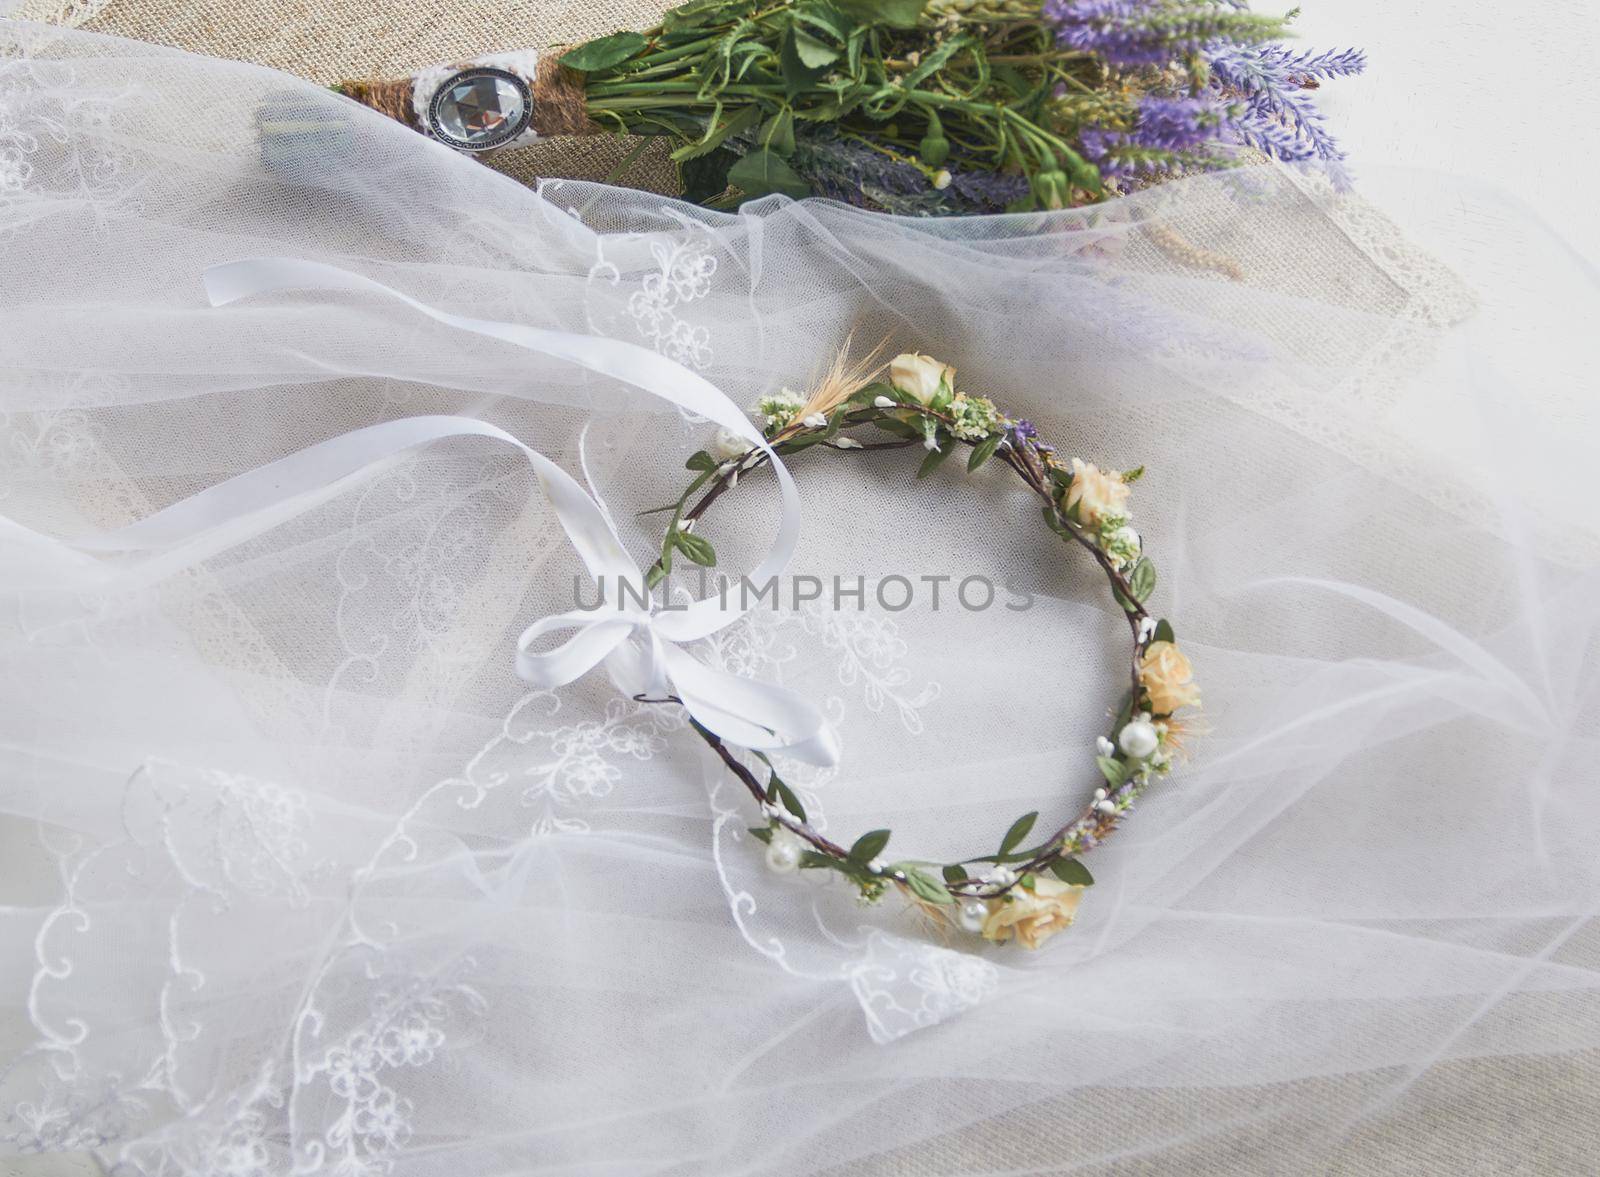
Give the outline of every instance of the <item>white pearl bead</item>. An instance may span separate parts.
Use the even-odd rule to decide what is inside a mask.
[[[1108,815],[1117,813],[1117,806],[1115,802],[1108,799],[1097,802],[1095,807],[1100,813]]]
[[[1118,737],[1118,743],[1124,753],[1136,759],[1146,759],[1157,751],[1161,737],[1150,722],[1143,720],[1134,720],[1123,727]]]
[[[958,913],[958,921],[962,929],[970,933],[977,934],[981,932],[988,915],[988,904],[982,899],[970,898],[961,902]]]
[[[802,851],[796,840],[791,837],[783,837],[775,835],[766,852],[766,865],[776,873],[791,873],[798,868]]]

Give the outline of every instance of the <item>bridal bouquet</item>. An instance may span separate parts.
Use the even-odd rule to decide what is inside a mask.
[[[1231,166],[1253,151],[1287,161],[1317,161],[1336,169],[1342,157],[1310,97],[1324,79],[1358,73],[1366,63],[1360,51],[1298,52],[1282,44],[1292,18],[1256,14],[1236,0],[688,0],[645,32],[621,31],[558,52],[501,56],[427,70],[409,79],[344,82],[337,88],[463,150],[482,151],[552,134],[619,133],[676,139],[672,155],[686,199],[717,206],[771,193],[826,196],[880,211],[920,215],[1056,209],[1094,201],[1171,175]]]

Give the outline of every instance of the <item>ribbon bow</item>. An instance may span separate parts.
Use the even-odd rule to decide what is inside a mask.
[[[150,564],[167,569],[257,534],[347,478],[360,475],[411,448],[448,437],[482,436],[512,445],[526,456],[566,533],[601,590],[601,606],[552,616],[530,626],[518,640],[517,674],[543,688],[567,685],[603,662],[617,688],[629,696],[675,694],[697,722],[730,742],[760,751],[776,751],[822,766],[838,762],[837,741],[817,707],[791,690],[713,669],[682,647],[739,619],[746,610],[717,595],[666,609],[642,590],[644,579],[599,503],[561,467],[504,430],[476,418],[434,415],[405,418],[350,431],[230,479],[114,532],[74,542],[83,550],[107,552],[159,551]],[[777,538],[751,577],[762,584],[785,569],[798,540],[800,507],[793,479],[764,437],[728,397],[700,375],[653,351],[624,341],[459,316],[427,306],[392,288],[336,267],[292,258],[248,259],[212,267],[203,275],[211,304],[221,306],[245,297],[294,289],[350,290],[385,295],[451,327],[566,360],[633,385],[733,431],[767,454],[779,482],[782,504]],[[576,629],[564,643],[543,653],[532,648],[541,637]],[[623,585],[638,586],[637,601],[625,604]]]

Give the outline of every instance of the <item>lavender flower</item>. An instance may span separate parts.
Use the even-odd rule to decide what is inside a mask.
[[[1058,43],[1076,51],[1094,53],[1112,64],[1127,67],[1165,64],[1200,52],[1207,44],[1221,39],[1250,44],[1280,34],[1283,22],[1249,13],[1232,0],[1043,0],[1042,13],[1047,22],[1055,26]]]
[[[1038,440],[1039,434],[1030,420],[1020,419],[1006,423],[1005,440],[1014,449],[1025,449],[1030,446],[1041,455],[1053,454],[1056,447]]]
[[[1089,128],[1082,132],[1081,141],[1086,154],[1097,163],[1103,175],[1120,176],[1140,171],[1165,170],[1181,164],[1216,163],[1215,153],[1207,149],[1224,133],[1226,112],[1222,104],[1212,97],[1177,98],[1147,95],[1139,99],[1131,131]]]
[[[1292,52],[1282,45],[1249,46],[1218,42],[1206,47],[1214,86],[1226,95],[1243,101],[1230,118],[1231,129],[1239,141],[1277,159],[1289,161],[1319,160],[1334,165],[1345,158],[1308,93],[1308,82],[1360,73],[1366,66],[1365,54],[1355,49],[1318,54]]]
[[[1019,175],[981,171],[959,171],[954,173],[949,191],[955,193],[959,199],[975,211],[999,212],[1015,201],[1028,195],[1030,190],[1027,179]]]
[[[819,195],[861,207],[905,215],[930,215],[997,212],[1030,190],[1024,177],[980,171],[953,171],[949,186],[935,190],[921,169],[849,140],[828,136],[816,136],[799,139],[791,163]]]

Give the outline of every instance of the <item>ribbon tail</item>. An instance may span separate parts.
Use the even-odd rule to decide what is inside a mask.
[[[757,751],[774,752],[818,766],[831,767],[838,763],[840,754],[835,734],[813,702],[786,688],[713,669],[672,643],[662,643],[662,654],[668,676],[691,716],[710,731],[732,743]]]

